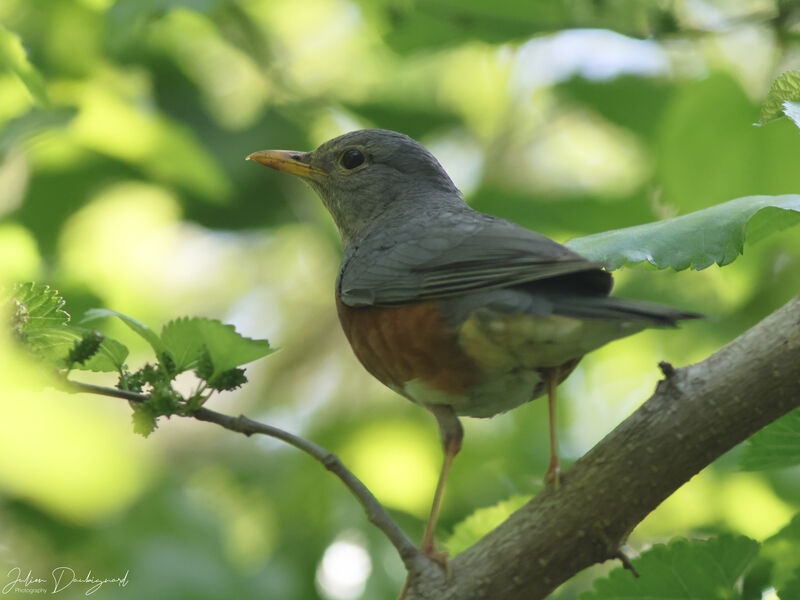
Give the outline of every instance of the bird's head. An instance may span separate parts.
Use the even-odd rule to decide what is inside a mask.
[[[382,218],[390,214],[394,217],[419,210],[434,203],[460,201],[459,193],[453,182],[433,155],[419,143],[407,136],[393,131],[378,129],[365,129],[351,132],[325,142],[312,152],[277,150],[266,150],[250,154],[247,158],[272,168],[301,177],[316,191],[333,217],[345,243],[352,241]]]

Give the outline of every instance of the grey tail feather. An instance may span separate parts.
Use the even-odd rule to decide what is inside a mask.
[[[678,320],[705,318],[701,314],[689,312],[662,305],[641,301],[612,297],[582,296],[571,296],[569,297],[553,298],[555,313],[579,318],[620,320],[625,321],[648,321],[657,326],[676,326]]]

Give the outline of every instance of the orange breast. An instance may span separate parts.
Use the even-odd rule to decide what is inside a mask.
[[[455,395],[463,395],[477,375],[477,368],[473,361],[461,350],[456,333],[451,330],[434,300],[396,307],[348,307],[337,297],[337,310],[342,327],[358,359],[371,374],[385,384],[398,388],[408,381],[419,379],[435,390]]]

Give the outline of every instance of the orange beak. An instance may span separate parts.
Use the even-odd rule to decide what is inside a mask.
[[[282,150],[263,150],[252,153],[245,158],[254,161],[271,168],[287,173],[305,178],[316,176],[328,175],[326,172],[309,164],[311,154],[302,152]]]

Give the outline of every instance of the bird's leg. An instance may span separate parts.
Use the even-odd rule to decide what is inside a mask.
[[[446,566],[446,553],[436,554],[434,547],[434,535],[439,515],[443,493],[450,469],[454,458],[461,448],[463,436],[463,429],[451,406],[447,405],[432,405],[428,407],[435,417],[439,426],[444,452],[444,457],[441,471],[434,496],[431,512],[426,525],[422,540],[421,547],[422,552]]]
[[[560,473],[558,451],[556,422],[557,416],[557,388],[559,381],[559,370],[557,367],[545,370],[545,375],[548,397],[549,419],[550,455],[550,462],[544,478],[545,484],[553,484],[555,490],[559,489],[560,483]]]

